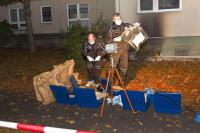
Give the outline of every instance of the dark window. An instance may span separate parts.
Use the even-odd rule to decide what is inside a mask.
[[[12,29],[19,29],[19,28],[18,24],[11,24]]]
[[[19,20],[20,22],[24,22],[25,20],[25,18],[24,9],[19,9]]]
[[[42,22],[52,22],[52,16],[51,11],[51,7],[42,7]]]
[[[88,18],[88,4],[81,4],[79,5],[80,13],[80,18]]]
[[[142,11],[149,10],[153,10],[153,0],[140,0],[140,10]]]
[[[174,51],[175,56],[188,56],[188,50],[185,48],[175,48]]]
[[[68,5],[69,19],[77,19],[77,5]]]
[[[18,8],[14,9],[9,9],[10,23],[12,25],[12,29],[24,29],[26,26],[25,18],[24,9],[21,9]]]
[[[11,9],[10,12],[10,21],[13,22],[18,22],[17,11],[17,9]]]
[[[68,17],[69,27],[71,27],[73,25],[78,23],[79,21],[81,25],[85,27],[88,27],[89,23],[88,16],[88,4],[86,3],[82,3],[84,4],[78,4],[68,5]]]
[[[179,6],[180,4],[180,0],[159,0],[159,9],[174,9],[181,8]]]

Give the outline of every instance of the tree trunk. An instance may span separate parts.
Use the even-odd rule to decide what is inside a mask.
[[[27,33],[29,42],[29,47],[31,52],[35,52],[36,50],[34,40],[33,29],[32,24],[31,13],[30,4],[30,0],[23,0],[24,12],[25,12],[26,26]]]

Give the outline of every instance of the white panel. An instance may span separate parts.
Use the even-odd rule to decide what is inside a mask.
[[[3,127],[13,129],[17,129],[17,123],[8,122],[0,121],[0,127]]]
[[[45,127],[44,129],[44,133],[76,133],[76,130],[65,129],[59,128]]]

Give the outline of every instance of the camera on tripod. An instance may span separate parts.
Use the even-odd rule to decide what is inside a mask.
[[[110,54],[115,53],[117,53],[117,44],[115,43],[109,43],[111,44],[106,44],[105,48],[106,52],[106,53]]]

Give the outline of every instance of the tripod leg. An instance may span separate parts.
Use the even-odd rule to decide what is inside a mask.
[[[104,110],[105,103],[106,99],[106,95],[105,94],[103,101],[103,103],[101,109],[100,118],[102,118]],[[108,86],[111,74],[110,76],[112,69],[113,68],[110,68],[107,80],[106,89],[106,94],[108,91]]]
[[[130,106],[133,114],[135,114],[136,113],[133,108],[132,103],[131,105],[130,99],[127,93],[126,88],[125,88],[119,73],[116,67],[114,67],[115,70],[118,78],[122,87],[127,99]]]

